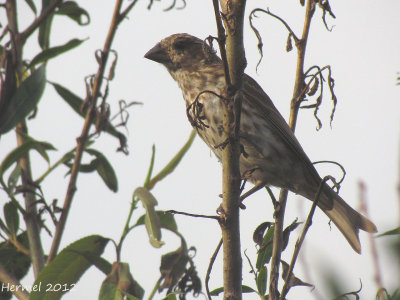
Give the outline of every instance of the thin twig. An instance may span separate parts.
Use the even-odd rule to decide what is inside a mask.
[[[24,31],[20,33],[19,38],[22,42],[23,43],[25,43],[26,39],[34,32],[36,28],[38,28],[43,21],[45,19],[51,14],[52,14],[58,5],[62,3],[62,0],[56,0],[51,2],[33,22],[32,24],[27,27]]]
[[[331,176],[325,176],[322,180],[320,184],[309,213],[303,228],[300,238],[297,240],[288,271],[286,276],[284,285],[281,293],[280,300],[284,300],[290,288],[290,281],[296,261],[307,232],[312,223],[312,219],[320,197],[321,193],[326,182],[332,178]]]
[[[87,112],[83,128],[80,136],[77,140],[77,144],[74,163],[72,169],[62,212],[59,222],[57,225],[48,258],[47,263],[50,263],[56,256],[60,245],[61,239],[66,223],[67,218],[71,207],[72,200],[76,190],[76,183],[80,167],[82,157],[86,142],[87,142],[89,131],[95,114],[94,114],[96,107],[97,100],[99,96],[106,65],[111,48],[112,42],[116,33],[117,27],[124,18],[120,18],[120,12],[123,0],[116,0],[114,11],[111,23],[100,58],[98,70],[93,83],[93,89],[91,93],[90,106]]]
[[[121,22],[128,14],[135,4],[136,4],[138,0],[133,0],[133,2],[128,5],[120,14],[119,19],[118,21]]]
[[[189,213],[173,210],[168,210],[164,212],[167,213],[183,215],[193,217],[200,218],[213,219],[219,221],[220,221],[220,217],[218,216],[212,216],[208,215],[196,214]]]
[[[343,174],[341,179],[338,181],[337,182],[338,186],[339,185],[344,181],[346,175],[346,171],[344,167],[339,163],[335,161],[327,160],[320,160],[322,161],[317,161],[313,162],[314,166],[315,164],[324,163],[328,163],[336,165],[340,168]]]
[[[205,286],[207,295],[209,300],[211,300],[211,297],[209,289],[209,282],[210,276],[212,269],[213,265],[218,254],[222,245],[223,241],[221,238],[211,258],[210,259],[210,263],[209,263],[205,279]]]
[[[225,78],[226,83],[229,88],[231,86],[231,82],[229,74],[229,67],[227,62],[226,47],[225,49],[226,36],[224,27],[222,22],[221,15],[219,7],[219,3],[218,0],[213,0],[213,4],[215,17],[217,26],[218,36],[217,43],[218,41],[222,62],[223,62]]]

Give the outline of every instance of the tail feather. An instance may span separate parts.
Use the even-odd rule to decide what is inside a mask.
[[[372,222],[349,206],[338,194],[332,192],[331,194],[333,201],[333,205],[331,209],[323,208],[323,210],[328,217],[332,220],[345,237],[354,250],[358,253],[361,253],[361,247],[358,234],[360,229],[367,232],[377,232],[377,228]]]

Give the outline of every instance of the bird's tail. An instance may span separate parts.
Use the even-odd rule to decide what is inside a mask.
[[[325,207],[321,207],[325,213],[334,223],[342,233],[352,247],[357,253],[361,253],[361,247],[358,234],[360,229],[367,232],[377,232],[376,226],[368,219],[355,210],[351,207],[336,193],[331,190],[326,194],[329,194],[329,198],[333,199],[333,205],[329,210]]]

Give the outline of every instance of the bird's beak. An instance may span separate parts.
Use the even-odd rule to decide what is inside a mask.
[[[158,44],[148,51],[144,56],[146,58],[162,64],[166,64],[171,62],[171,61],[168,55],[165,50],[161,47],[159,43]]]

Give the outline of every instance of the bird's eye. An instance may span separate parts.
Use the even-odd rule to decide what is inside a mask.
[[[174,43],[173,48],[176,50],[183,51],[186,47],[186,43],[183,41],[178,41]]]

